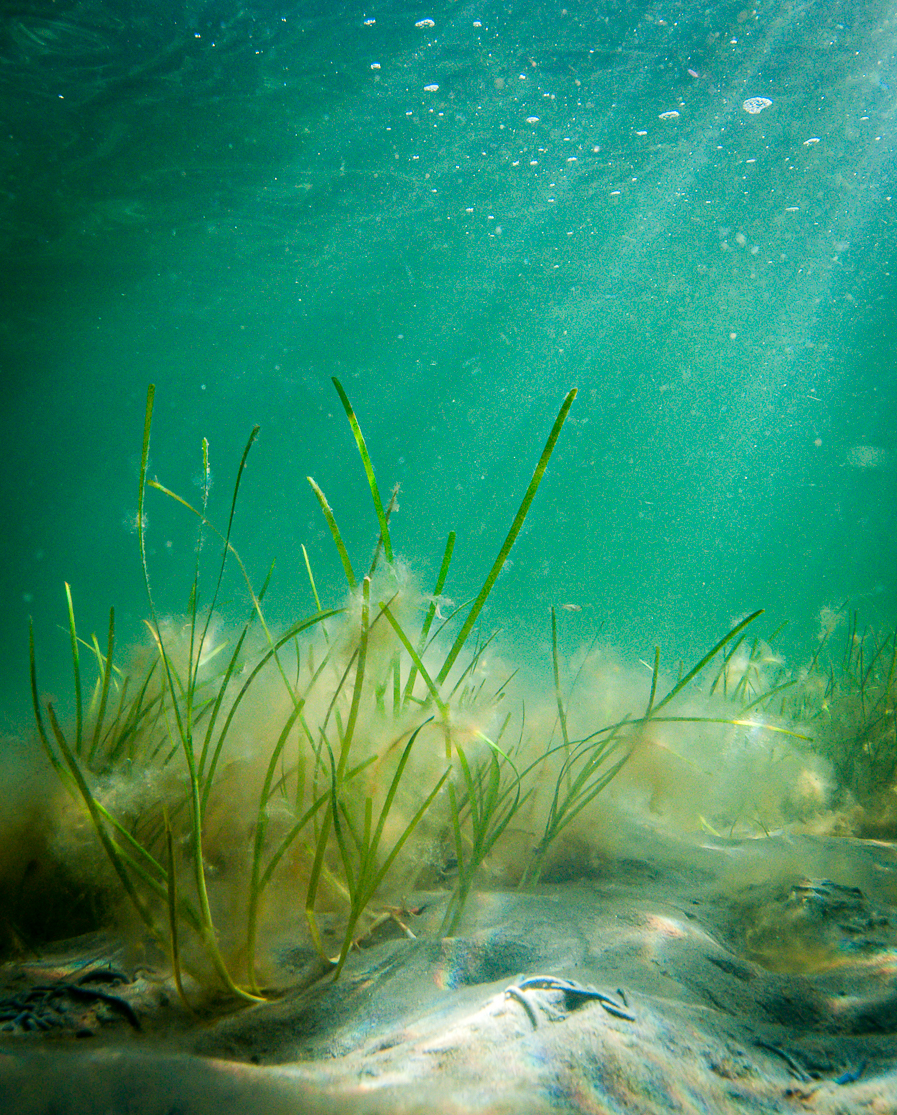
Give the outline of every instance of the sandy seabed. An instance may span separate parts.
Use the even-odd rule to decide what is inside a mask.
[[[181,1005],[168,979],[128,967],[122,944],[101,934],[61,945],[41,956],[8,963],[0,974],[0,1111],[7,1115],[304,1115],[308,1113],[637,1113],[645,1115],[708,1113],[897,1113],[897,855],[891,843],[793,835],[741,841],[707,837],[699,843],[642,828],[631,833],[633,854],[610,859],[587,879],[545,884],[530,893],[485,891],[471,898],[460,935],[440,940],[436,935],[447,896],[416,894],[407,924],[417,938],[385,935],[354,955],[336,984],[300,943],[282,942],[278,960],[287,990],[275,1000],[234,1012],[231,1006],[192,1017]]]

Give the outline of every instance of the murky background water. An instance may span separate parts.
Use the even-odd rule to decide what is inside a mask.
[[[246,474],[233,539],[258,582],[277,557],[268,610],[276,622],[312,607],[298,544],[306,543],[324,597],[337,598],[340,566],[305,477],[312,474],[327,494],[360,567],[372,548],[376,527],[355,449],[329,378],[342,380],[361,419],[383,487],[403,486],[393,532],[398,549],[430,584],[449,528],[459,531],[450,595],[460,600],[476,589],[501,542],[564,394],[575,384],[580,395],[486,620],[525,653],[545,643],[550,605],[578,604],[563,616],[569,645],[590,638],[597,627],[627,655],[649,657],[658,641],[672,658],[709,645],[747,611],[764,606],[793,660],[816,640],[821,609],[849,602],[871,621],[892,618],[895,593],[895,22],[885,1],[744,4],[531,2],[343,3],[30,0],[3,6],[0,31],[3,468],[0,472],[0,634],[4,655],[1,704],[9,727],[28,714],[27,616],[36,620],[44,689],[66,696],[65,580],[71,583],[83,631],[103,631],[113,603],[122,643],[137,637],[146,605],[133,526],[146,384],[158,384],[151,473],[190,499],[198,499],[202,436],[210,440],[215,518],[225,522],[235,468],[252,424],[263,426]],[[160,609],[185,610],[195,546],[191,516],[153,491],[148,497],[150,563]]]

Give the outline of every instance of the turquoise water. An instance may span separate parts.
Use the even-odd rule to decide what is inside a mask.
[[[150,473],[191,500],[199,499],[202,437],[210,440],[215,518],[225,522],[237,463],[253,423],[263,427],[245,476],[233,540],[259,583],[273,557],[278,563],[267,606],[274,622],[311,608],[299,547],[306,544],[324,597],[337,599],[341,571],[305,476],[321,484],[362,567],[377,531],[357,454],[329,377],[337,375],[354,401],[384,490],[401,483],[394,543],[427,584],[433,579],[447,531],[459,532],[450,595],[461,601],[479,586],[507,529],[559,406],[570,386],[580,391],[543,485],[484,621],[524,656],[546,645],[551,604],[580,606],[562,615],[568,645],[601,636],[631,657],[650,658],[658,641],[671,659],[709,646],[745,613],[762,606],[792,663],[815,645],[821,609],[851,602],[869,622],[891,621],[895,602],[894,54],[895,22],[886,3],[653,4],[373,3],[192,3],[70,0],[15,4],[1,18],[4,188],[0,192],[4,468],[0,477],[0,635],[5,654],[0,705],[11,728],[28,716],[27,618],[35,618],[43,689],[66,699],[65,581],[70,582],[83,631],[103,632],[113,603],[122,644],[138,638],[146,603],[133,524],[147,383],[158,385]],[[184,611],[195,547],[190,515],[150,491],[147,542],[159,608]]]

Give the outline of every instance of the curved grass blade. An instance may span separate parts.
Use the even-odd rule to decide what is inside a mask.
[[[488,775],[479,770],[476,775],[472,771],[463,749],[456,744],[456,750],[464,784],[471,829],[471,845],[469,854],[465,857],[459,805],[454,785],[449,782],[449,800],[459,873],[456,886],[446,910],[440,932],[440,936],[453,936],[458,929],[469,894],[479,870],[486,857],[501,837],[522,803],[520,777],[510,757],[490,739],[480,732],[480,737],[490,748]],[[501,761],[498,756],[510,767],[514,780],[510,786],[502,787]],[[510,804],[504,804],[513,787],[514,794]]]
[[[47,704],[47,710],[52,730],[58,746],[85,804],[94,829],[125,892],[131,900],[144,923],[157,939],[161,939],[161,934],[149,909],[141,899],[127,871],[117,846],[106,831],[98,805],[87,783],[77,758],[70,747],[58,722],[52,704]]]
[[[334,979],[338,978],[350,950],[358,921],[407,841],[415,830],[449,776],[450,768],[446,769],[394,843],[381,864],[377,867],[377,857],[383,837],[384,829],[416,739],[429,720],[415,730],[404,749],[382,807],[376,828],[372,830],[372,799],[366,798],[364,829],[362,835],[354,834],[359,859],[357,869],[351,868],[345,839],[340,836],[340,849],[345,866],[347,880],[350,885],[351,905],[342,945],[334,972]]]
[[[180,950],[177,880],[173,839],[170,824],[166,813],[164,820],[165,826],[168,871],[167,886],[167,899],[169,922],[170,948],[175,985],[180,999],[191,1014],[192,1008],[188,1000],[183,986]]]
[[[417,650],[418,657],[422,657],[426,644],[427,638],[434,619],[438,612],[438,599],[441,595],[447,578],[456,539],[456,532],[450,530],[446,543],[440,568],[432,595],[419,636]],[[402,700],[403,704],[407,705],[413,691],[417,673],[417,667],[413,665],[404,689]]]
[[[490,571],[435,680],[438,685],[444,682],[462,649],[506,561],[523,525],[533,500],[540,485],[569,411],[578,392],[574,387],[567,395],[557,417],[510,529]]]
[[[552,653],[553,672],[555,695],[558,712],[558,719],[564,745],[569,747],[569,737],[567,727],[567,721],[560,681],[560,671],[558,649],[557,620],[555,607],[551,606]]]
[[[349,556],[331,508],[323,492],[310,475],[307,479],[315,495],[318,500],[337,549],[344,571],[349,588],[354,591],[357,585],[357,581],[350,562]]]
[[[113,665],[114,633],[114,608],[111,608],[109,622],[107,646],[102,675],[100,702],[95,715],[94,729],[87,758],[88,764],[93,762],[100,742],[107,706]]]
[[[68,613],[74,681],[74,687],[76,719],[74,753],[80,758],[82,753],[83,733],[83,704],[80,668],[80,658],[71,591],[71,586],[66,581],[65,589]]]
[[[366,576],[363,583],[363,595],[361,613],[361,624],[358,646],[352,657],[356,662],[352,699],[346,725],[340,733],[340,756],[333,778],[333,792],[319,832],[306,895],[306,918],[316,949],[324,960],[328,959],[324,950],[314,911],[317,891],[324,866],[324,860],[331,827],[338,822],[337,814],[338,804],[336,793],[345,776],[345,770],[357,721],[365,675],[369,629],[370,581]],[[326,714],[328,719],[351,666],[351,659]],[[324,740],[329,751],[331,744]]]
[[[373,467],[362,432],[348,397],[339,381],[333,376],[332,381],[338,394],[346,414],[362,460],[380,528],[380,534],[386,559],[389,563],[393,563],[393,552],[389,532],[388,521],[379,492]]]
[[[368,574],[369,578],[373,578],[380,557],[381,549],[385,549],[383,542],[383,536],[381,531],[377,541]],[[388,527],[390,518],[396,507],[400,488],[397,483],[392,490],[389,502],[385,510],[385,519]]]
[[[721,649],[747,626],[763,614],[764,610],[760,609],[748,616],[734,627],[705,654],[703,658],[686,673],[680,679],[660,702],[653,706],[652,714],[666,705],[694,679]]]
[[[381,614],[385,616],[411,659],[415,670],[420,674],[443,720],[447,723],[448,713],[448,706],[442,698],[437,687],[423,663],[417,651],[413,646],[399,623],[393,614],[388,603],[381,603],[379,606]]]
[[[33,619],[29,616],[29,658],[32,701],[36,725],[40,742],[54,770],[60,775],[64,775],[64,767],[50,741],[44,723],[41,709],[37,678],[35,643]]]
[[[655,645],[655,650],[650,690],[646,715],[650,716],[653,708],[656,695],[657,684],[659,676],[660,658],[660,647]]]

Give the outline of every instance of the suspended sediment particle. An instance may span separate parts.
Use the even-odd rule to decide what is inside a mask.
[[[891,461],[891,455],[888,450],[882,447],[868,444],[860,444],[847,448],[845,455],[845,461],[848,466],[859,469],[879,469],[888,467]]]

